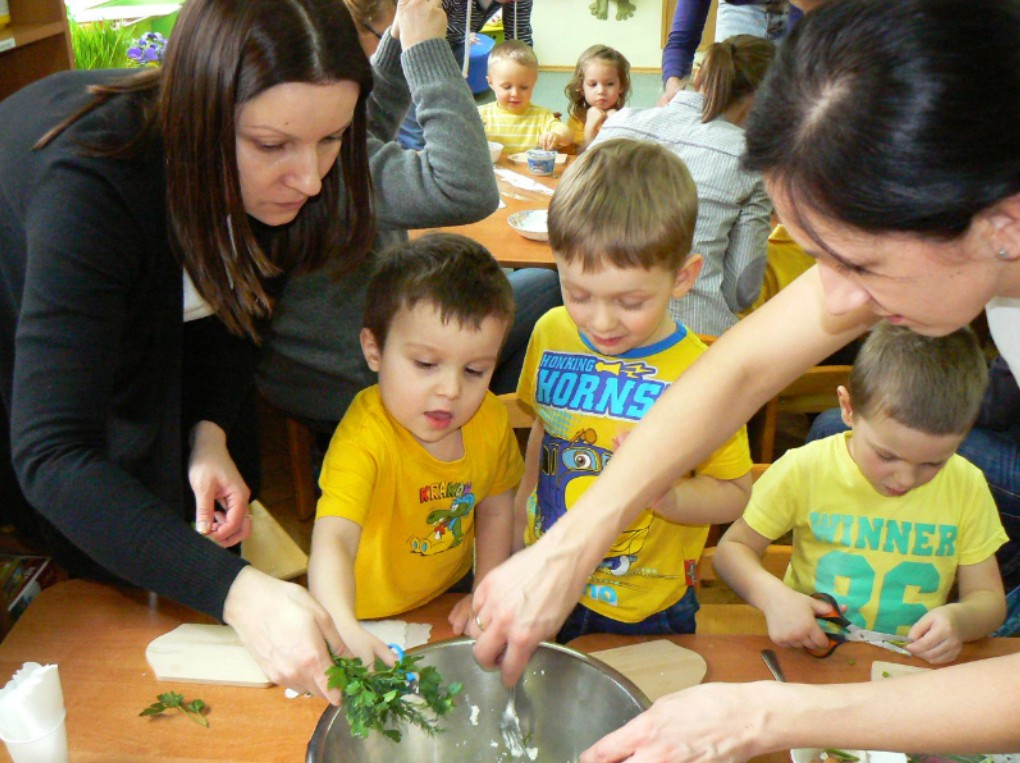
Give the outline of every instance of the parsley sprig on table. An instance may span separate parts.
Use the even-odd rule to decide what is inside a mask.
[[[371,730],[376,730],[397,743],[401,740],[401,734],[397,729],[386,726],[404,721],[422,728],[427,734],[432,735],[439,731],[438,719],[454,707],[456,695],[463,689],[462,684],[455,682],[443,687],[441,674],[432,666],[419,667],[417,665],[423,656],[406,655],[390,668],[378,657],[370,671],[359,658],[333,657],[334,666],[326,671],[330,688],[340,688],[342,695],[342,704],[353,735],[360,738],[366,737]],[[417,682],[408,680],[409,674],[416,674]]]
[[[175,692],[168,692],[157,695],[158,701],[143,710],[138,716],[152,716],[160,714],[169,709],[176,708],[181,710],[188,718],[208,729],[209,723],[202,711],[207,707],[203,700],[197,698],[190,702],[185,703],[183,695]]]

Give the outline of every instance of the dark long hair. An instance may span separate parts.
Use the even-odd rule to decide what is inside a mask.
[[[1020,23],[1020,2],[1007,0],[835,0],[806,15],[779,49],[777,60],[759,91],[747,125],[746,167],[766,174],[787,195],[795,209],[807,208],[867,232],[909,232],[947,240],[963,235],[978,212],[1020,191]]]
[[[134,94],[142,105],[144,128],[124,145],[99,148],[108,155],[126,154],[151,137],[161,137],[165,147],[169,238],[198,291],[232,332],[257,339],[256,321],[272,312],[263,279],[284,272],[300,272],[336,262],[341,273],[360,265],[375,235],[366,143],[366,102],[373,78],[349,12],[340,0],[186,0],[171,36],[162,70],[149,70],[92,90],[97,98],[52,130],[37,145],[41,148],[70,123],[117,95]],[[323,84],[346,80],[359,83],[360,93],[352,124],[344,133],[339,159],[323,179],[321,192],[305,204],[297,218],[273,235],[272,251],[263,251],[250,225],[241,194],[235,143],[237,108],[272,87],[289,82]]]

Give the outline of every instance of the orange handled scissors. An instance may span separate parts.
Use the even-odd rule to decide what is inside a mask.
[[[816,614],[814,619],[834,626],[837,630],[822,628],[829,642],[824,649],[806,649],[808,653],[815,657],[822,658],[827,657],[840,645],[845,642],[865,642],[907,656],[913,656],[902,646],[912,640],[907,637],[863,629],[853,624],[843,615],[835,598],[827,593],[815,592],[810,596],[829,605],[829,610],[821,614]]]

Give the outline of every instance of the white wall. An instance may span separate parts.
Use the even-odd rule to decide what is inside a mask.
[[[580,53],[590,45],[600,43],[616,48],[628,59],[632,67],[658,70],[661,66],[661,50],[662,0],[631,0],[638,7],[632,17],[623,21],[616,21],[617,0],[609,0],[609,12],[607,20],[596,19],[589,10],[592,0],[534,0],[532,19],[536,54],[542,67],[573,67]]]

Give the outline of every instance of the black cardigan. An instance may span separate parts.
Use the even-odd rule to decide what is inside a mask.
[[[182,270],[168,243],[162,145],[155,141],[130,159],[87,156],[81,145],[109,145],[135,133],[139,114],[128,97],[119,97],[76,123],[47,148],[33,152],[30,147],[48,129],[87,100],[85,85],[112,77],[111,72],[68,72],[54,75],[21,90],[0,105],[0,389],[15,470],[27,500],[68,539],[114,575],[219,618],[227,592],[245,562],[191,530],[192,504],[185,487],[186,435],[192,423],[207,418],[229,430],[251,376],[253,347],[229,335],[215,317],[183,325]]]

